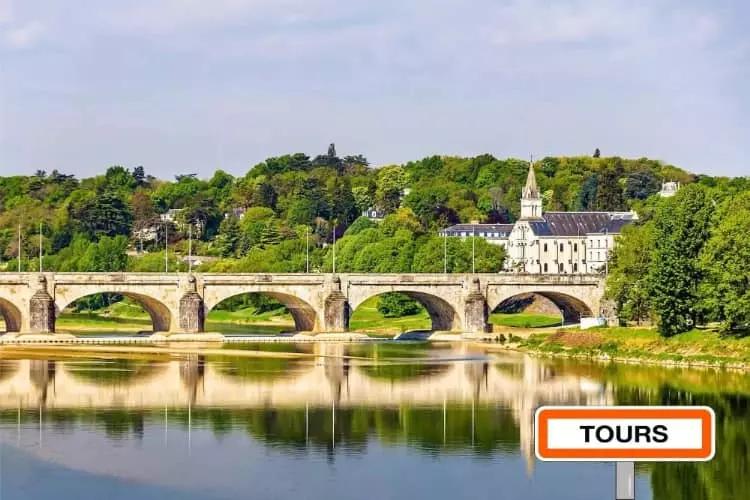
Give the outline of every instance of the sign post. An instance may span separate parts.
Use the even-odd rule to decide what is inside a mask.
[[[715,416],[712,409],[704,406],[682,407],[646,406],[576,407],[547,406],[538,408],[535,414],[535,451],[538,458],[544,461],[615,461],[615,499],[620,500],[634,500],[634,461],[707,461],[712,459],[715,451]]]

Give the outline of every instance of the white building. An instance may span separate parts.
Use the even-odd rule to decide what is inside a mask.
[[[485,239],[490,243],[503,246],[507,246],[509,236],[515,224],[484,224],[472,223],[470,224],[459,224],[446,228],[439,233],[443,236],[467,238],[468,237],[480,237]]]
[[[667,182],[663,182],[659,195],[662,197],[671,197],[676,194],[680,187],[680,183],[673,181],[669,181]]]
[[[487,239],[492,243],[504,246],[507,252],[506,270],[517,272],[548,274],[580,274],[598,272],[604,268],[615,243],[615,238],[624,226],[637,219],[637,215],[633,212],[542,212],[542,201],[532,165],[529,170],[521,201],[521,218],[514,224],[459,224],[446,229],[440,233],[449,236],[468,237],[473,235]]]

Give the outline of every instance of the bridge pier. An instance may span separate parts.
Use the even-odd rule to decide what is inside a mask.
[[[465,317],[465,329],[468,334],[477,334],[484,333],[489,331],[489,312],[487,302],[484,296],[481,292],[480,286],[480,282],[478,278],[473,278],[471,285],[470,292],[466,298],[464,315]]]
[[[203,300],[201,296],[197,293],[196,281],[195,277],[191,275],[188,279],[187,289],[180,299],[179,304],[179,331],[182,333],[199,333],[204,332],[205,320],[205,314]]]
[[[349,327],[350,307],[347,299],[341,291],[341,283],[339,278],[334,275],[331,290],[324,302],[324,310],[322,330],[327,333],[343,333],[348,331]]]
[[[31,333],[42,334],[51,334],[55,332],[55,304],[54,300],[47,291],[47,281],[44,275],[37,276],[37,290],[32,296],[29,301],[29,329]]]

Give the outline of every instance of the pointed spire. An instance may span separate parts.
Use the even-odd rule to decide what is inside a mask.
[[[533,158],[531,158],[526,183],[522,192],[522,197],[525,199],[539,199],[539,192],[535,176],[534,169]]]

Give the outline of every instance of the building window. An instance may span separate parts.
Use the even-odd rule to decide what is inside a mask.
[[[597,259],[598,261],[601,260],[600,254],[601,256],[600,252],[597,252]]]
[[[548,252],[547,243],[544,243],[543,249],[546,254],[547,250]],[[546,267],[546,264],[545,265]]]
[[[564,251],[564,247],[563,243],[560,243],[559,245],[559,249],[561,252]]]
[[[560,273],[564,273],[564,263],[560,263],[559,266],[559,271]]]
[[[548,271],[548,264],[546,263],[545,262],[543,268],[545,273],[549,272]]]
[[[578,252],[578,247],[577,243],[574,243],[574,251],[577,252]]]
[[[574,263],[573,266],[573,273],[578,272],[578,268],[577,263]]]

